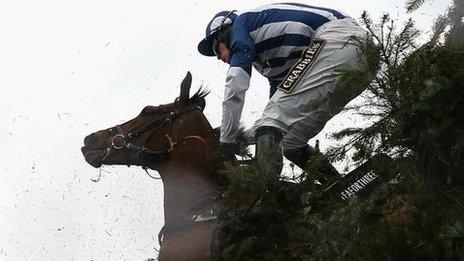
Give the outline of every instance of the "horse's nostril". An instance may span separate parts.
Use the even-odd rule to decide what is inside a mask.
[[[95,134],[90,134],[84,138],[84,144],[86,147],[99,148],[103,147],[103,143],[100,141],[99,137]]]
[[[106,154],[105,150],[97,150],[85,151],[85,149],[83,149],[84,156],[86,161],[92,166],[97,168],[101,166],[103,162],[103,158],[104,158]]]

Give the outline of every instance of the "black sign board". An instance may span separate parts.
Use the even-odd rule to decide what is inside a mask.
[[[321,190],[317,199],[320,201],[324,201],[328,199],[334,199],[342,201],[347,201],[353,197],[367,198],[377,187],[387,183],[397,176],[397,172],[394,167],[393,159],[388,156],[383,154],[376,155],[341,178],[335,181]]]

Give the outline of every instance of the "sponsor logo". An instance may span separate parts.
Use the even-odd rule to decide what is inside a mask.
[[[278,88],[286,93],[290,93],[296,85],[300,80],[302,75],[311,67],[321,50],[325,43],[325,40],[319,39],[313,39],[309,47],[303,51],[302,55],[299,61],[293,65],[289,72],[279,85]]]
[[[343,200],[346,200],[351,197],[355,195],[369,184],[371,183],[379,177],[377,176],[379,175],[375,174],[372,170],[366,174],[348,187],[343,191],[342,191],[340,195]]]

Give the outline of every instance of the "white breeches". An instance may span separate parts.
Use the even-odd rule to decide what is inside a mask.
[[[361,38],[366,38],[366,32],[352,18],[330,21],[316,31],[314,39],[323,39],[325,43],[311,65],[301,75],[299,79],[290,92],[286,93],[283,89],[278,89],[268,103],[262,115],[261,119],[256,122],[254,129],[263,126],[275,126],[284,132],[283,145],[284,150],[301,147],[322,130],[328,120],[341,111],[346,104],[362,92],[364,88],[351,89],[349,90],[339,83],[343,70],[354,70],[360,68],[362,63],[359,57],[359,51],[352,39],[353,36]]]

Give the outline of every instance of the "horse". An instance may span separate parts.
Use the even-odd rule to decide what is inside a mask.
[[[218,162],[215,152],[218,143],[215,132],[203,113],[205,106],[205,96],[209,93],[200,88],[193,96],[189,95],[192,79],[189,71],[181,83],[180,95],[173,103],[157,106],[146,106],[138,116],[122,124],[93,133],[85,137],[82,152],[86,161],[95,168],[99,168],[103,165],[134,165],[158,171],[164,186],[164,212],[165,224],[158,236],[160,243],[159,260],[215,260],[217,253],[214,246],[214,234],[223,223],[218,217],[217,210],[222,206],[222,195],[224,191],[220,185],[216,173]]]

